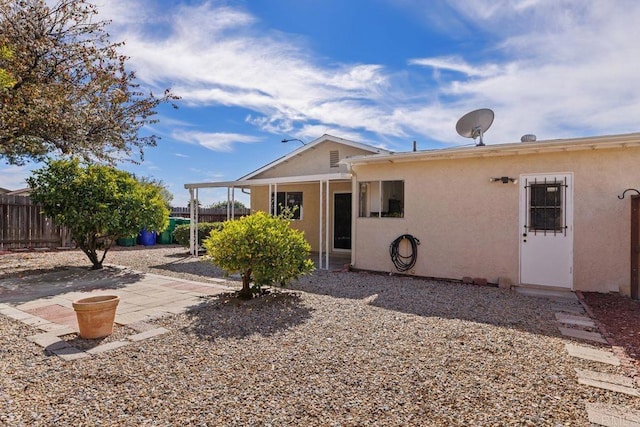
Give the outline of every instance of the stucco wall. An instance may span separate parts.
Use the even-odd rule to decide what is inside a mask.
[[[339,152],[339,158],[341,161],[345,157],[372,153],[364,150],[330,141],[325,141],[306,150],[286,161],[274,166],[252,178],[268,178],[331,173],[343,173],[347,172],[346,166],[330,167],[330,152],[336,150]]]
[[[354,165],[357,181],[388,180],[405,180],[405,218],[356,218],[356,247],[353,255],[354,267],[379,271],[395,271],[389,255],[389,244],[401,234],[408,233],[421,239],[414,275],[459,279],[464,276],[483,277],[494,283],[500,276],[519,282],[519,253],[521,233],[519,229],[519,202],[521,182],[516,185],[489,182],[490,177],[510,176],[518,178],[522,174],[573,172],[574,202],[573,289],[604,292],[615,290],[629,295],[630,248],[630,201],[616,198],[626,188],[640,188],[640,148],[622,148],[542,154],[532,154],[470,159],[457,159],[363,165]]]
[[[319,183],[309,183],[307,184],[277,185],[277,192],[294,191],[303,191],[303,214],[301,219],[292,221],[292,226],[304,232],[306,240],[310,243],[313,251],[319,251],[319,212],[320,206]],[[251,188],[251,201],[252,211],[269,211],[269,186],[255,186]],[[329,233],[330,239],[330,253],[333,245],[333,194],[336,192],[351,192],[351,182],[334,182],[329,185],[330,199]],[[326,195],[326,188],[323,184],[323,200]]]

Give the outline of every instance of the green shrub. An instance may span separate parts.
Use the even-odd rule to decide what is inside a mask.
[[[202,245],[203,240],[208,238],[212,230],[218,231],[222,229],[224,222],[204,222],[202,223],[198,223],[198,245]],[[180,224],[182,225],[177,225],[174,231],[174,238],[177,243],[183,246],[188,247],[190,246],[190,224]]]
[[[309,259],[310,245],[304,238],[304,233],[291,227],[289,219],[281,217],[272,217],[261,211],[236,220],[226,221],[221,231],[212,231],[209,238],[203,244],[212,262],[230,274],[241,273],[244,286],[237,296],[247,299],[260,292],[263,285],[279,284],[283,286],[289,281],[314,270],[313,262]],[[253,282],[254,286],[249,285]]]

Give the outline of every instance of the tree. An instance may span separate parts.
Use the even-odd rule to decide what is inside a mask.
[[[227,201],[219,201],[210,205],[210,208],[215,209],[227,209],[228,203]],[[234,200],[232,204],[235,210],[245,210],[248,208],[241,201],[235,200]]]
[[[290,227],[290,219],[283,217],[272,217],[263,212],[258,212],[237,220],[226,221],[221,231],[212,231],[209,238],[203,244],[212,262],[229,273],[241,273],[243,288],[238,294],[240,298],[249,299],[265,285],[278,284],[284,286],[288,282],[314,270],[313,262],[309,259],[310,245],[305,241],[303,232]]]
[[[159,105],[177,99],[168,89],[159,97],[141,92],[134,72],[126,68],[127,57],[117,53],[123,43],[111,43],[106,29],[108,21],[93,21],[97,11],[96,7],[85,0],[59,0],[54,4],[41,0],[0,0],[0,77],[4,83],[0,86],[0,156],[12,164],[23,164],[29,160],[41,160],[50,154],[79,156],[87,160],[97,160],[109,163],[128,157],[135,162],[132,153],[137,150],[142,160],[144,148],[156,145],[158,137],[154,135],[141,135],[141,128],[158,121],[153,118]]]
[[[35,171],[27,181],[31,189],[31,197],[34,202],[41,205],[44,213],[60,225],[68,227],[77,246],[83,250],[93,264],[93,269],[100,269],[108,251],[114,240],[120,237],[135,235],[143,228],[160,231],[167,227],[169,213],[156,186],[139,183],[131,174],[108,166],[95,164],[81,165],[78,159],[74,160],[50,160],[45,167]],[[102,256],[97,255],[99,250],[103,251]]]
[[[167,186],[162,180],[149,177],[135,177],[141,183],[147,185],[155,186],[158,190],[164,201],[165,206],[170,212],[172,208],[172,203],[174,196],[170,191]]]

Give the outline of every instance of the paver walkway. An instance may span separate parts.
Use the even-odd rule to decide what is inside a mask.
[[[603,344],[608,344],[607,340],[602,336],[596,324],[588,315],[585,308],[577,298],[559,298],[555,295],[549,295],[555,304],[553,308],[560,333],[565,337],[582,341]],[[640,427],[640,414],[622,406],[598,403],[585,403],[589,420],[593,425],[627,427]],[[633,381],[630,377],[589,370],[576,369],[577,380],[581,384],[638,397],[640,394]],[[568,343],[564,346],[570,356],[599,363],[620,366],[620,360],[612,351],[603,349],[599,350],[582,345]]]
[[[78,268],[71,271],[54,272],[31,277],[5,279],[0,284],[0,314],[10,317],[32,326],[43,332],[28,338],[49,351],[69,361],[120,347],[129,343],[152,337],[169,331],[152,325],[146,322],[169,313],[177,314],[202,303],[204,297],[228,292],[235,290],[222,279],[210,279],[212,283],[203,283],[146,273],[141,273],[118,267],[110,267],[101,271],[92,271]],[[73,347],[59,337],[78,331],[76,316],[71,303],[78,299],[97,295],[116,295],[120,297],[120,302],[117,308],[115,322],[138,332],[127,337],[126,341],[113,342],[95,347],[85,352]]]

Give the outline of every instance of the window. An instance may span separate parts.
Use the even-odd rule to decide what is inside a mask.
[[[546,235],[551,233],[555,236],[559,233],[566,235],[567,230],[566,219],[567,187],[568,188],[566,177],[560,179],[547,177],[542,179],[525,180],[527,215],[525,227],[527,232],[540,233]]]
[[[287,207],[295,210],[293,213],[293,219],[298,219],[298,220],[302,218],[303,204],[303,192],[277,192],[276,201],[276,215],[281,215],[283,207]],[[271,201],[273,207],[274,195],[272,192]]]
[[[400,218],[404,217],[404,181],[372,181],[359,183],[359,217],[393,217]]]
[[[563,220],[563,205],[562,201],[563,185],[560,183],[544,183],[540,184],[536,183],[530,185],[530,204],[529,231],[552,231],[557,232],[562,231],[564,227]]]

